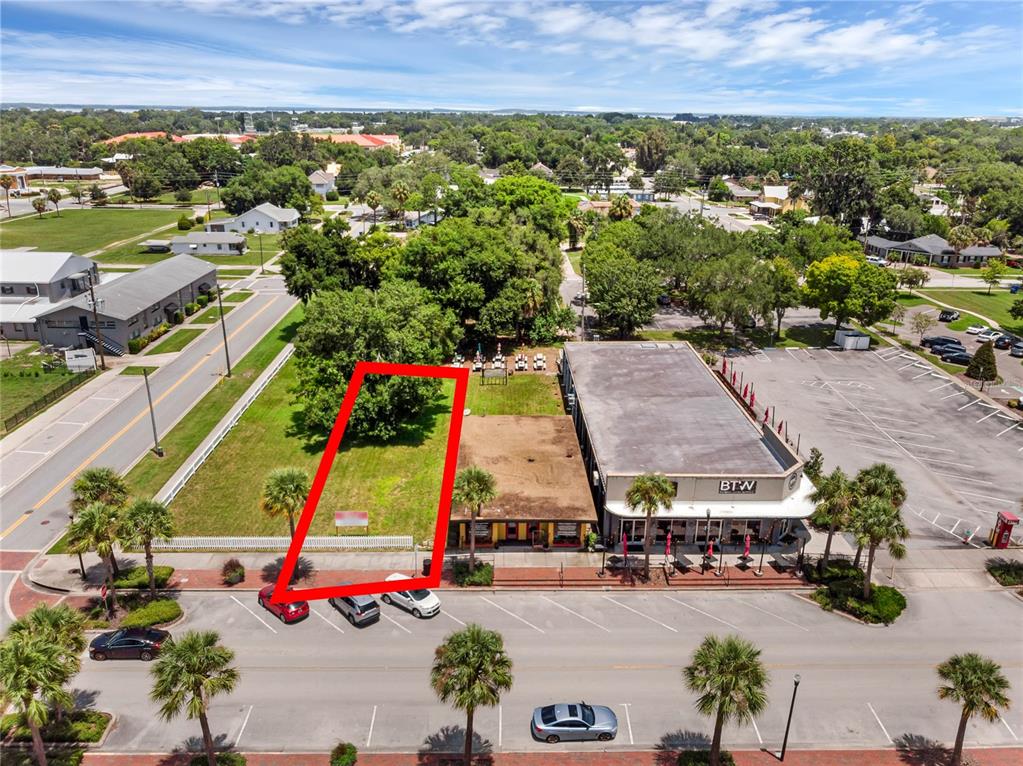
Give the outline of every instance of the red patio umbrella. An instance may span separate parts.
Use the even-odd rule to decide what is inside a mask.
[[[785,421],[779,421],[777,428],[777,433],[780,435],[782,433],[783,423]]]
[[[627,557],[628,549],[628,534],[623,532],[621,539],[622,543],[622,551]]]
[[[752,409],[755,405],[755,391],[751,391],[750,394],[750,406]]]
[[[722,357],[722,374],[727,374],[727,359],[724,357]]]
[[[713,539],[708,539],[707,552],[707,557],[712,557],[713,555],[714,542]]]
[[[744,558],[749,556],[750,547],[751,539],[749,534],[747,533],[744,540],[744,551],[743,556]]]
[[[769,412],[770,408],[768,406],[765,410],[764,414],[763,423],[766,424],[768,420],[769,416]]]
[[[665,556],[670,558],[671,554],[672,535],[670,531],[667,532],[665,547]]]
[[[749,384],[747,383],[744,387],[742,394],[742,397],[745,401],[748,397],[749,393]]]
[[[733,388],[735,387],[737,379],[737,374],[733,367],[731,381]]]

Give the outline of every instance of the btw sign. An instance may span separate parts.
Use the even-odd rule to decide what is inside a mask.
[[[721,480],[719,483],[719,494],[752,494],[756,492],[757,488],[757,480]]]

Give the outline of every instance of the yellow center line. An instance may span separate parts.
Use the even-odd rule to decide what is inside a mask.
[[[149,413],[148,406],[142,410],[120,430],[92,453],[77,467],[66,476],[39,501],[33,506],[32,511],[38,510],[69,483],[76,476],[94,460],[140,421]],[[180,385],[190,377],[206,362],[207,358],[223,348],[224,344],[222,340],[219,344],[201,359],[153,402],[154,407],[160,403]],[[275,296],[232,332],[228,336],[229,340],[233,338],[260,315],[277,301],[279,296]],[[31,511],[25,513],[0,534],[0,539],[4,539],[30,516]]]

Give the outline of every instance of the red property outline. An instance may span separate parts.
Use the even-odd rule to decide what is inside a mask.
[[[332,430],[271,598],[273,604],[350,595],[371,595],[415,588],[435,588],[439,586],[448,527],[464,407],[470,373],[468,368],[361,361],[357,363]],[[455,386],[433,545],[431,557],[438,565],[432,566],[430,576],[410,578],[399,583],[382,581],[291,590],[288,586],[339,447],[359,391],[367,374],[400,375],[455,380]]]

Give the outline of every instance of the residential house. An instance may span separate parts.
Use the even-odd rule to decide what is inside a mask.
[[[324,198],[330,192],[335,190],[335,175],[322,170],[317,170],[309,175],[309,180],[315,193]]]
[[[342,143],[353,144],[360,147],[373,150],[384,148],[390,148],[400,152],[403,146],[399,135],[393,134],[333,133],[320,133],[308,133],[313,139],[330,141],[334,143]]]
[[[297,210],[290,208],[282,208],[268,202],[261,204],[234,218],[214,220],[206,224],[205,228],[207,232],[238,232],[277,233],[292,228],[298,224],[300,216]]]
[[[100,143],[111,145],[119,144],[129,140],[144,139],[156,140],[161,139],[168,138],[175,143],[179,143],[185,141],[182,137],[168,133],[164,131],[148,131],[144,132],[133,132],[123,134],[100,141]]]
[[[765,185],[757,199],[750,201],[750,214],[766,216],[772,218],[778,214],[794,210],[807,210],[808,206],[802,196],[792,200],[789,196],[789,185]]]
[[[758,199],[761,193],[747,188],[740,184],[728,179],[723,180],[728,189],[733,199],[743,201],[749,201]]]
[[[208,255],[242,255],[246,250],[246,239],[242,234],[231,232],[205,232],[193,232],[172,238],[169,243],[170,251],[175,254]]]
[[[4,164],[0,164],[0,175],[6,175],[12,177],[15,183],[11,191],[20,191],[27,190],[29,186],[26,168],[18,166],[12,166]]]
[[[88,289],[88,273],[94,281],[99,282],[99,273],[95,262],[90,259],[67,252],[48,252],[9,250],[0,252],[0,333],[8,340],[39,340],[36,317],[61,302],[81,294]]]
[[[578,209],[582,212],[593,211],[603,216],[607,216],[613,203],[613,200],[582,200],[578,205]],[[630,215],[634,216],[639,212],[641,205],[629,196],[628,198],[632,214]]]
[[[929,234],[906,241],[898,242],[875,236],[868,236],[865,241],[865,250],[868,255],[875,255],[890,261],[914,262],[919,258],[926,259],[927,265],[947,267],[972,266],[981,266],[991,258],[1002,257],[1002,252],[998,247],[987,245],[973,245],[962,250],[957,256],[954,250],[945,239],[936,234]]]
[[[555,172],[539,161],[532,165],[529,169],[531,172],[539,174],[548,179],[553,178]]]
[[[161,324],[171,319],[176,311],[217,286],[216,266],[189,255],[178,255],[94,287],[96,307],[105,352],[120,356],[126,353],[129,340],[149,333]],[[98,339],[93,310],[87,293],[67,300],[39,314],[36,319],[41,342],[58,347],[97,347]]]

